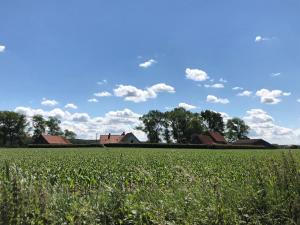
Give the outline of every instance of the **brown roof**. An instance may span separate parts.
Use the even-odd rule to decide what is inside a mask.
[[[219,133],[217,132],[209,131],[208,133],[215,142],[222,143],[227,143],[227,142],[223,136]]]
[[[262,145],[267,147],[271,147],[272,145],[266,141],[262,139],[245,139],[241,140],[237,140],[235,143],[234,141],[234,144],[239,145]]]
[[[43,139],[49,144],[71,144],[70,141],[61,136],[44,135],[43,135],[42,134]]]
[[[124,137],[126,135],[100,135],[100,143],[103,144],[116,143],[120,143]]]
[[[206,135],[199,135],[195,134],[195,136],[194,134],[192,138],[194,143],[196,137],[197,140],[198,138],[199,143],[202,144],[211,145],[215,144],[211,137]]]

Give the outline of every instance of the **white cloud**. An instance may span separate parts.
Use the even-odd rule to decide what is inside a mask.
[[[257,43],[265,41],[269,41],[269,40],[273,39],[273,38],[258,36],[255,37],[255,42]]]
[[[211,95],[208,95],[206,101],[212,103],[214,103],[227,104],[231,102],[226,98],[219,98],[215,96]]]
[[[47,106],[54,107],[52,106],[58,105],[58,102],[55,100],[51,100],[44,98],[43,99],[41,103],[42,105]]]
[[[94,93],[94,96],[99,97],[107,97],[112,96],[112,94],[106,91],[102,92],[96,93]]]
[[[185,75],[187,79],[190,79],[196,81],[204,81],[208,79],[209,79],[209,77],[206,72],[199,69],[194,69],[186,68],[185,73],[186,73]]]
[[[220,83],[218,83],[210,85],[208,84],[203,85],[207,88],[216,88],[217,89],[224,88],[224,84]]]
[[[273,77],[277,77],[281,75],[281,73],[273,73],[269,76]]]
[[[261,89],[256,92],[256,96],[260,97],[260,99],[261,103],[270,104],[277,104],[282,101],[281,100],[280,97],[284,96],[288,96],[292,94],[290,93],[284,92],[280,90],[273,90],[271,91],[267,89]]]
[[[92,117],[87,113],[76,113],[72,114],[67,111],[58,108],[50,111],[46,111],[41,109],[33,109],[29,107],[18,107],[14,110],[25,115],[30,119],[31,119],[33,115],[40,114],[46,118],[50,116],[54,116],[61,120],[61,125],[62,129],[68,129],[73,131],[77,134],[79,138],[88,139],[95,139],[96,133],[101,134],[106,134],[110,133],[115,134],[121,134],[123,131],[128,132],[132,132],[142,141],[146,140],[146,135],[142,132],[135,129],[135,127],[141,125],[139,118],[141,115],[134,112],[129,109],[125,109],[116,111],[110,111],[103,116]]]
[[[143,68],[147,68],[151,66],[156,63],[157,63],[157,61],[153,59],[151,59],[149,60],[139,64],[139,67]]]
[[[179,102],[178,107],[181,107],[187,110],[190,110],[198,108],[196,106],[185,103],[180,103]]]
[[[102,79],[104,80],[97,82],[98,85],[102,85],[107,84],[107,80],[106,79]]]
[[[237,96],[244,96],[248,97],[252,95],[252,92],[247,90],[246,90],[242,92],[237,94]]]
[[[77,105],[76,105],[73,103],[69,103],[65,105],[65,108],[76,109],[78,108]]]
[[[86,113],[76,113],[72,115],[72,121],[81,122],[88,122],[90,119],[89,115]]]
[[[296,101],[300,103],[300,99],[296,99],[298,100]]]
[[[0,44],[0,53],[5,51],[6,47],[6,46]]]
[[[95,98],[90,98],[92,99],[88,99],[88,103],[89,102],[95,103],[99,101]]]
[[[232,90],[236,90],[234,91],[240,90],[244,90],[244,88],[240,87],[233,87]]]
[[[293,130],[289,128],[283,127],[276,124],[275,121],[272,116],[268,115],[264,110],[260,109],[252,109],[248,111],[247,110],[246,116],[243,118],[248,125],[249,125],[251,129],[250,136],[252,138],[261,138],[266,140],[272,143],[283,144],[299,144],[300,142],[300,135],[299,130]]]
[[[221,78],[220,77],[219,82],[223,83],[227,83],[228,81],[223,78]]]
[[[115,96],[119,97],[123,97],[126,101],[132,101],[137,103],[140,102],[144,102],[151,98],[156,98],[158,94],[158,93],[162,92],[175,93],[175,88],[171,86],[167,85],[163,83],[159,83],[145,89],[139,89],[133,86],[129,85],[118,85],[114,90],[114,92]]]

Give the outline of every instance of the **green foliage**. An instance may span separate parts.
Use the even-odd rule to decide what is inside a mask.
[[[233,142],[240,139],[244,139],[248,137],[247,136],[249,132],[250,127],[247,125],[246,125],[244,121],[238,118],[232,118],[227,121],[226,127],[227,129],[226,134],[226,138],[231,142]]]
[[[63,133],[60,127],[60,125],[61,121],[55,117],[49,117],[47,121],[46,120],[47,129],[48,127],[47,133],[50,135],[62,135]]]
[[[15,112],[5,111],[0,111],[0,141],[1,141],[0,145],[5,146],[9,146],[20,145],[24,144],[24,143],[26,139],[28,123],[24,115]]]
[[[222,115],[219,113],[210,110],[206,110],[201,112],[201,116],[203,119],[206,126],[207,130],[212,131],[219,132],[220,134],[224,134],[224,130],[225,126]]]
[[[0,154],[0,224],[231,224],[254,224],[279,225],[286,224],[295,225],[300,223],[300,151],[289,152],[277,150],[271,151],[230,151],[171,150],[92,149],[80,149],[76,150],[66,149],[19,149],[9,150],[1,149]]]
[[[76,134],[76,133],[67,129],[65,129],[64,132],[64,134],[63,134],[66,139],[70,139],[71,140],[75,139],[77,135]]]
[[[45,134],[46,130],[47,123],[45,122],[47,122],[43,117],[42,115],[34,115],[32,119],[33,133],[33,139],[37,139],[40,135]]]

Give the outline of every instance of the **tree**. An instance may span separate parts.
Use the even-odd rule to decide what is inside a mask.
[[[71,140],[75,139],[77,135],[76,134],[76,133],[67,129],[65,129],[64,132],[64,136],[66,139],[70,139]]]
[[[152,110],[138,119],[142,120],[143,126],[140,126],[136,128],[146,133],[147,135],[148,141],[152,143],[159,143],[161,140],[161,135],[163,128],[162,123],[164,116],[165,115],[161,112],[157,110]]]
[[[218,132],[221,134],[224,134],[224,129],[225,125],[221,114],[210,110],[206,110],[201,112],[201,116],[203,119],[206,126],[207,130],[211,131]]]
[[[35,139],[39,137],[41,135],[47,132],[46,131],[47,122],[43,117],[42,115],[34,115],[32,119],[32,125],[34,130],[33,131],[33,139]]]
[[[249,132],[250,127],[241,119],[237,118],[232,118],[227,121],[226,128],[227,128],[226,137],[229,140],[227,141],[233,142],[240,139],[246,139]]]
[[[184,109],[185,108],[176,108],[174,109],[168,113],[168,117],[171,125],[172,134],[177,143],[187,143],[189,142],[192,135],[192,134],[197,133],[202,133],[204,128],[203,121],[201,117],[198,113],[193,113]]]
[[[64,133],[61,130],[60,125],[61,121],[55,117],[49,117],[47,121],[46,122],[47,127],[48,129],[47,133],[50,135],[61,135]]]
[[[11,146],[14,145],[20,145],[24,143],[26,138],[27,133],[26,128],[28,127],[28,123],[26,119],[25,115],[20,114],[15,112],[7,111],[0,111],[0,140],[2,141],[2,145],[4,146],[8,144]]]

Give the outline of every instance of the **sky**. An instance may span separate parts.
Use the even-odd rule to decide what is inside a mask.
[[[58,117],[62,122],[62,127],[76,132],[80,138],[94,138],[96,134],[129,132],[133,131],[142,141],[146,135],[134,129],[139,123],[139,116],[153,109],[164,111],[180,106],[195,112],[208,109],[222,113],[225,119],[236,117],[243,118],[251,128],[250,138],[263,138],[273,143],[286,144],[300,144],[300,13],[300,0],[230,0],[226,1],[182,0],[150,1],[140,0],[120,1],[112,0],[62,1],[58,0],[46,1],[30,0],[24,1],[2,0],[0,10],[0,110],[11,110],[26,114],[29,118],[36,114]]]

